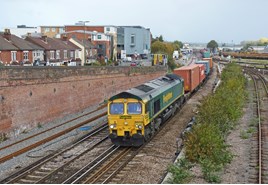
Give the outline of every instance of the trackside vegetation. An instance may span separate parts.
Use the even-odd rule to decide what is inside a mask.
[[[196,124],[193,126],[192,131],[187,133],[184,143],[185,153],[185,159],[191,163],[194,164],[200,165],[202,170],[203,176],[206,181],[210,183],[219,183],[220,181],[219,173],[227,163],[231,162],[233,156],[229,150],[229,146],[225,143],[225,139],[230,131],[235,127],[238,120],[242,115],[242,109],[247,95],[245,90],[246,80],[242,72],[241,67],[235,64],[231,63],[224,70],[221,77],[222,82],[215,94],[211,94],[202,100],[202,104],[198,109],[198,114],[196,118]],[[179,168],[183,171],[187,169],[181,169],[179,165],[175,164],[173,168],[171,166],[172,179],[171,183],[185,183],[185,180],[188,180],[190,175],[186,175],[186,179],[180,178],[181,181],[177,181],[178,177],[177,178],[178,173],[174,173],[174,167]],[[188,172],[183,172],[183,174],[188,174]]]

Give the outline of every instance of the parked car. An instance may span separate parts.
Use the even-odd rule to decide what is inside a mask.
[[[131,62],[130,66],[137,66],[137,63],[135,62]]]

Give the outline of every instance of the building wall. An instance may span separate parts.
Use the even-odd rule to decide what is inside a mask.
[[[11,58],[11,52],[9,51],[1,51],[0,56],[0,61],[1,61],[5,64],[10,64]]]
[[[166,69],[162,67],[143,67],[138,68],[132,67],[95,67],[91,68],[79,67],[26,67],[20,68],[10,67],[0,68],[0,132],[13,133],[18,133],[22,131],[26,128],[31,128],[36,127],[39,123],[44,124],[53,120],[69,114],[75,113],[91,106],[97,105],[115,94],[128,89],[149,80],[156,78],[165,74]]]
[[[55,38],[57,34],[62,33],[63,33],[65,28],[62,26],[53,26],[55,27],[51,26],[40,26],[40,30],[42,34],[47,36],[51,38]]]
[[[82,26],[70,25],[66,25],[65,28],[65,32],[68,32],[78,30],[94,31],[95,31],[99,32],[104,33],[104,26],[86,26],[80,25]]]
[[[144,28],[126,27],[124,27],[124,48],[126,51],[127,55],[136,54],[134,53],[143,54],[147,54],[143,51],[146,50],[151,51],[151,42],[150,31]],[[134,38],[134,44],[131,43],[131,38],[133,34]]]
[[[1,61],[5,64],[10,64],[12,62],[11,59],[11,51],[1,51],[0,56],[0,61]],[[16,51],[16,61],[20,62],[23,61],[24,61],[24,55],[23,51]],[[33,62],[33,56],[32,51],[28,51],[28,61]]]

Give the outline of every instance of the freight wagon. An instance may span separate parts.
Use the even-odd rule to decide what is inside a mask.
[[[204,58],[201,60],[206,61],[208,61],[210,65],[210,71],[212,71],[213,66],[213,62],[212,58]]]
[[[205,72],[206,76],[209,76],[210,72],[210,65],[208,61],[198,61],[194,63],[197,64],[204,64],[205,68]]]
[[[184,66],[176,69],[172,72],[175,74],[182,77],[184,80],[184,89],[186,93],[194,91],[199,84],[200,83],[199,74],[199,66],[197,65],[190,65],[188,66]]]

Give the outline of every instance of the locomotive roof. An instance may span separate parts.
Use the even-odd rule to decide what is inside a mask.
[[[120,93],[110,98],[110,101],[112,101],[119,98],[132,98],[140,100],[149,100],[154,97],[165,91],[176,84],[180,83],[184,80],[182,79],[176,75],[172,74],[168,74],[165,76],[163,76],[159,78],[146,82],[145,83],[130,89],[126,91]]]

